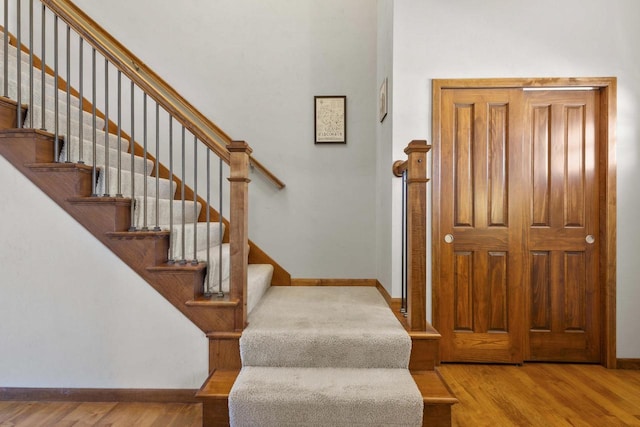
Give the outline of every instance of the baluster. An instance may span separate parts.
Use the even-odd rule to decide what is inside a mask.
[[[46,51],[46,7],[43,3],[42,7],[41,18],[41,130],[46,130],[46,126],[45,122],[46,116],[46,107],[45,109],[46,101]],[[54,160],[57,159],[54,152]],[[6,46],[5,48],[5,54],[6,52]],[[6,85],[6,78],[5,83]],[[6,14],[5,17],[6,20]]]
[[[160,176],[159,172],[160,152],[159,127],[159,105],[156,101],[155,117],[156,123],[155,133],[156,131],[156,141],[155,150],[156,154],[155,173],[155,189],[156,193],[155,200],[155,222],[154,231],[160,231],[161,229],[159,225],[159,215],[160,205],[159,201],[160,191]]]
[[[34,73],[33,32],[33,17],[34,13],[33,8],[33,0],[29,0],[29,107],[28,112],[29,116],[29,120],[31,128],[35,128],[34,117],[34,111],[33,113],[34,105]],[[44,108],[44,104],[42,104],[41,108]]]
[[[207,275],[207,280],[205,284],[205,288],[204,293],[205,297],[210,298],[212,293],[210,284],[212,272],[210,260],[210,149],[206,148],[206,243],[206,253]]]
[[[222,158],[219,158],[219,215],[219,227],[218,231],[219,235],[218,258],[219,263],[218,276],[218,291],[217,296],[220,298],[224,297],[224,293],[222,289],[222,252],[223,230],[223,167],[223,163]]]
[[[143,150],[144,168],[143,191],[143,222],[142,231],[148,231],[147,220],[148,207],[147,200],[147,195],[148,191],[147,184],[148,168],[147,161],[148,157],[147,148],[147,96],[146,92],[143,92]]]
[[[122,104],[121,81],[122,74],[120,70],[118,70],[117,75],[117,151],[117,192],[115,197],[119,198],[123,198],[122,189],[122,179],[121,175],[122,169],[122,161],[121,157],[122,153],[122,115],[121,117],[122,109]]]
[[[168,264],[174,264],[175,262],[173,255],[175,248],[175,234],[173,228],[173,205],[174,193],[171,193],[171,196],[169,206],[169,230],[171,234],[169,253],[169,257]],[[169,177],[170,189],[173,189],[173,121],[173,116],[169,115]]]
[[[84,94],[83,90],[84,84],[84,76],[83,55],[84,57],[83,41],[82,37],[79,37],[79,97],[79,111],[78,113],[80,126],[79,127],[79,153],[78,164],[84,164],[84,120],[83,122],[84,114]]]
[[[92,48],[92,196],[96,197],[97,195],[97,134],[96,129],[97,125],[96,118],[97,111],[96,110],[97,96],[96,79],[96,52],[95,48]]]
[[[406,193],[407,189],[406,184],[407,172],[405,169],[402,173],[402,201],[401,205],[402,209],[401,219],[402,223],[401,230],[401,306],[400,311],[406,318],[407,314],[407,261],[406,257],[407,253],[407,195]]]
[[[185,204],[185,179],[186,175],[185,158],[185,128],[182,124],[181,145],[181,158],[182,164],[181,170],[182,174],[181,187],[181,212],[182,216],[181,221],[181,255],[180,264],[184,266],[187,262],[186,260],[185,247],[186,243],[185,238],[185,211],[186,213]]]
[[[3,42],[4,46],[3,59],[3,75],[4,79],[3,90],[3,95],[5,98],[9,98],[8,87],[9,74],[8,72],[9,62],[8,58],[9,44],[9,26],[8,21],[9,13],[8,0],[4,0],[4,23]]]
[[[130,98],[131,108],[131,119],[130,152],[130,158],[131,164],[130,171],[131,199],[131,225],[129,231],[136,231],[135,216],[135,207],[136,203],[135,192],[135,181],[134,177],[135,165],[135,105],[135,85],[133,81],[131,81],[131,94]]]
[[[58,55],[59,44],[58,39],[58,19],[57,15],[54,15],[54,158],[55,162],[59,162],[60,149],[59,124],[59,84],[58,80],[59,76]]]
[[[70,90],[71,82],[71,56],[70,49],[71,29],[69,25],[67,25],[66,38],[66,116],[66,134],[65,139],[66,159],[66,163],[71,163],[71,148],[70,150],[71,142],[71,94]],[[84,122],[80,119],[80,128]]]
[[[105,146],[104,150],[105,154],[104,179],[104,190],[103,197],[110,197],[110,172],[109,167],[110,163],[109,148],[109,100],[109,76],[108,61],[105,57],[104,62],[104,70],[105,92],[105,109],[104,113],[105,125],[104,129],[105,137]]]
[[[23,128],[22,113],[22,86],[21,65],[22,61],[21,42],[21,1],[19,0],[16,7],[16,18],[17,22],[16,39],[17,61],[16,60],[17,82],[17,128]],[[8,31],[6,28],[4,32]],[[29,106],[30,109],[33,106]]]
[[[198,215],[197,192],[198,175],[197,168],[197,160],[198,144],[198,140],[196,136],[194,136],[194,182],[193,195],[194,209],[193,242],[193,258],[191,264],[196,265],[198,264],[197,253],[197,225]]]

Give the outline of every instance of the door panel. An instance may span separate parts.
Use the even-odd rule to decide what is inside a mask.
[[[440,105],[439,190],[438,222],[433,231],[439,259],[434,308],[434,325],[442,335],[441,356],[443,361],[462,361],[520,363],[524,360],[581,362],[596,362],[600,360],[598,237],[597,137],[598,91],[524,91],[520,89],[442,89]]]
[[[440,199],[440,227],[434,238],[439,240],[441,261],[439,282],[438,309],[434,317],[434,324],[443,337],[441,348],[442,361],[466,361],[520,363],[522,359],[522,333],[523,329],[522,304],[522,215],[518,213],[524,199],[513,190],[511,180],[521,181],[522,172],[522,93],[519,89],[467,90],[444,90],[441,103],[441,193],[448,196]],[[446,234],[454,240],[445,242]]]
[[[599,350],[600,334],[599,326],[598,243],[595,239],[599,234],[598,225],[597,152],[596,135],[597,91],[537,91],[525,93],[525,150],[530,153],[530,161],[526,163],[531,179],[527,234],[528,264],[526,278],[527,333],[524,338],[529,342],[525,345],[527,360],[588,362],[598,362],[600,358]],[[586,242],[589,235],[594,236],[594,242]]]

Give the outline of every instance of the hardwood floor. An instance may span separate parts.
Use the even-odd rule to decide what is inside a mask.
[[[527,364],[523,366],[443,364],[438,370],[459,400],[452,410],[452,425],[460,427],[474,426],[598,426],[640,426],[640,371],[622,370],[608,370],[600,366],[592,365],[548,364]]]
[[[34,402],[0,401],[0,426],[22,427],[49,426],[63,427],[78,426],[98,426],[121,427],[139,426],[158,427],[202,427],[202,408],[200,404],[142,403],[129,402],[107,403],[87,402],[83,403],[71,402]]]
[[[445,364],[438,369],[460,402],[452,408],[452,425],[460,427],[559,426],[640,426],[640,371],[628,370],[609,370],[593,365],[545,364],[527,364],[522,366]],[[126,427],[130,426],[177,427],[202,426],[202,404],[34,402],[0,401],[0,426],[24,427],[29,426],[99,426]]]

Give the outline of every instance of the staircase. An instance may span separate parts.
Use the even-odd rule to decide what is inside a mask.
[[[305,426],[402,425],[451,426],[451,406],[458,402],[436,369],[440,335],[430,326],[423,332],[405,332],[406,324],[402,315],[395,319],[389,305],[396,306],[396,301],[385,300],[378,289],[373,287],[294,286],[271,288],[249,316],[249,326],[244,330],[240,339],[241,366],[215,368],[197,395],[203,400],[204,425],[269,426]]]
[[[243,213],[238,220],[223,220],[193,179],[194,189],[185,184],[187,177],[175,174],[172,166],[157,161],[147,148],[146,127],[141,145],[141,132],[126,134],[107,112],[98,111],[75,87],[67,87],[67,81],[48,70],[42,78],[40,59],[16,48],[17,41],[12,35],[10,47],[1,46],[0,57],[7,53],[9,74],[0,73],[0,88],[7,82],[8,98],[0,97],[0,154],[102,242],[205,333],[209,340],[209,377],[197,394],[203,403],[203,425],[240,425],[450,425],[452,405],[457,402],[437,372],[439,335],[430,325],[414,333],[401,315],[396,319],[389,307],[396,304],[384,291],[369,287],[291,287],[289,274],[246,237],[246,191],[249,161],[260,166],[245,143],[226,141],[228,151],[211,151],[229,159],[232,195],[237,187],[242,197],[232,196],[230,211]],[[66,1],[46,1],[58,13],[76,12],[83,22],[100,28]],[[194,130],[194,141],[205,140],[207,136]],[[31,98],[28,83],[33,76],[34,84]],[[40,94],[43,86],[47,97],[43,100]],[[203,120],[192,112],[195,123]]]

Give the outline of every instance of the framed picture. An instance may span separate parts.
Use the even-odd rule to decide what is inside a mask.
[[[315,144],[326,143],[346,143],[346,96],[314,96],[314,112]]]
[[[383,122],[387,114],[387,104],[388,100],[387,91],[387,78],[385,78],[381,85],[379,92],[379,122]]]

